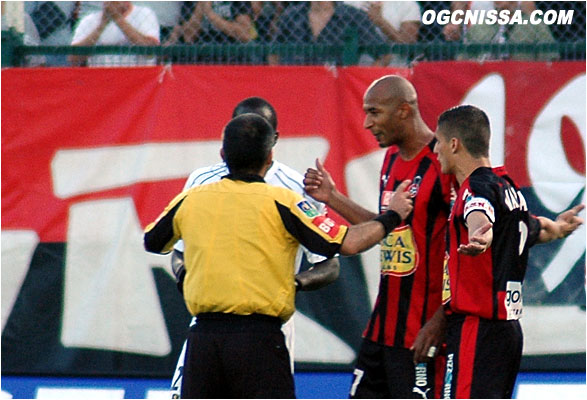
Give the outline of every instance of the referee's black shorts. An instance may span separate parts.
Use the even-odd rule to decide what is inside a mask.
[[[487,320],[477,316],[453,314],[447,316],[447,360],[444,386],[442,392],[442,398],[511,398],[519,369],[522,355],[523,337],[519,320]]]
[[[289,355],[281,329],[281,322],[279,318],[256,314],[244,316],[232,314],[216,313],[205,313],[197,315],[197,323],[190,330],[184,368],[181,398],[295,398],[294,383],[290,365]]]

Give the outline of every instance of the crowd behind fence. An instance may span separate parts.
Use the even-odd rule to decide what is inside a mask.
[[[346,65],[405,66],[422,61],[457,60],[584,60],[586,42],[585,1],[549,1],[503,2],[481,1],[466,2],[448,1],[390,1],[386,2],[352,1],[336,2],[324,1],[302,2],[291,1],[211,2],[158,1],[112,2],[78,1],[19,1],[2,3],[2,66],[117,66],[167,64],[193,64]],[[499,16],[507,10],[511,24],[492,23],[488,18],[492,12]],[[449,20],[456,15],[467,15],[478,20]],[[512,20],[518,13],[522,19]]]

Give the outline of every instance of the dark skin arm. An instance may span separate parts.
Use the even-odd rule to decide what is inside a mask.
[[[413,359],[415,364],[430,361],[434,356],[438,354],[438,350],[437,350],[432,358],[427,355],[432,345],[439,350],[444,340],[446,325],[446,321],[442,304],[432,317],[420,330],[410,350],[414,351]]]
[[[298,273],[295,277],[297,287],[296,288],[297,291],[310,291],[322,288],[333,282],[338,278],[340,270],[339,258],[331,258],[315,264],[312,267],[305,271]]]

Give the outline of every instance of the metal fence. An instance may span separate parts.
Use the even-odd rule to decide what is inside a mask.
[[[342,65],[388,65],[405,66],[418,61],[466,59],[482,61],[499,59],[526,60],[584,60],[586,41],[585,2],[536,1],[532,2],[496,2],[400,1],[378,2],[355,1],[335,2],[322,1],[316,2],[226,2],[140,1],[130,2],[55,1],[2,2],[2,66],[65,66],[74,65],[107,66],[148,65],[167,63],[199,64]],[[499,20],[505,11],[509,11],[509,23],[503,24]]]

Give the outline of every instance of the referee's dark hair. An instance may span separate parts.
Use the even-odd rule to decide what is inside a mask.
[[[232,116],[233,118],[239,115],[246,113],[252,113],[260,115],[265,118],[270,123],[274,130],[277,130],[277,115],[275,110],[273,106],[266,100],[260,97],[250,97],[245,99],[238,103],[233,112]]]
[[[223,141],[223,152],[225,161],[231,173],[258,173],[266,162],[273,147],[275,134],[274,130],[266,119],[257,114],[249,113],[245,113],[233,118],[226,126],[224,130]]]
[[[437,129],[443,133],[447,138],[456,137],[462,142],[464,146],[471,155],[476,158],[485,157],[489,157],[490,129],[490,122],[485,112],[477,107],[470,105],[460,105],[452,108],[442,113],[438,119]]]

